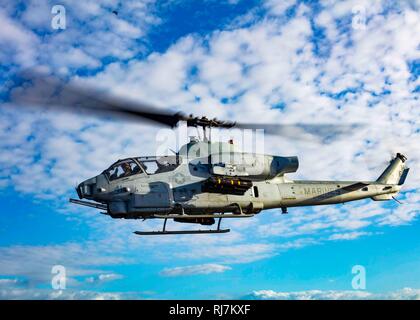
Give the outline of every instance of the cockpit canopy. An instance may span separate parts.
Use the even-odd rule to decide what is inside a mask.
[[[180,163],[180,156],[163,156],[159,157],[153,156],[148,157],[142,157],[130,158],[119,160],[110,166],[104,173],[110,181],[138,174],[146,174],[150,175],[172,171],[178,167]]]
[[[112,165],[109,169],[104,172],[110,181],[125,177],[140,173],[143,173],[143,171],[138,163],[132,159],[126,159],[119,161]]]

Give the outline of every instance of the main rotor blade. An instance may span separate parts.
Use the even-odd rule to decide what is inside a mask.
[[[66,111],[76,112],[80,110],[87,111],[88,113],[108,115],[111,114],[122,117],[144,121],[150,121],[174,128],[179,121],[187,119],[186,116],[180,113],[172,113],[168,111],[159,109],[153,106],[148,104],[114,96],[100,90],[74,83],[67,83],[57,78],[51,76],[47,76],[33,71],[27,71],[19,75],[25,85],[24,87],[12,88],[11,95],[12,103],[28,106],[52,107]],[[28,87],[28,83],[33,85]]]
[[[304,123],[296,123],[270,124],[264,123],[260,124],[256,123],[236,123],[234,127],[242,129],[253,129],[251,130],[263,129],[265,134],[276,135],[295,139],[306,140],[310,140],[315,136],[324,139],[333,139],[343,135],[349,134],[354,130],[363,126],[361,123],[339,124],[325,123],[318,124]]]
[[[66,82],[58,78],[31,69],[21,73],[18,78],[21,83],[19,87],[11,88],[11,102],[27,106],[51,107],[67,111],[75,112],[82,110],[89,113],[107,115],[113,115],[131,120],[154,122],[165,126],[174,127],[181,121],[186,121],[188,126],[196,126],[247,129],[264,129],[265,134],[282,136],[287,138],[303,140],[311,140],[315,137],[321,138],[325,142],[345,134],[349,134],[362,124],[333,124],[329,123],[319,124],[297,123],[287,124],[277,124],[239,123],[235,122],[189,116],[179,112],[172,112],[160,109],[148,104],[112,95],[103,91],[74,82]]]

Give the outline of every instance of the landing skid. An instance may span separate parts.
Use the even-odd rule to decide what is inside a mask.
[[[218,222],[217,229],[213,230],[178,230],[170,231],[166,230],[166,228],[167,218],[165,218],[162,231],[135,231],[134,234],[139,235],[169,235],[190,234],[209,234],[226,233],[230,232],[230,229],[220,229],[220,226],[222,218],[218,218]]]
[[[255,215],[253,214],[199,214],[201,215],[176,214],[160,215],[156,214],[152,216],[153,218],[164,219],[175,219],[179,218],[186,219],[209,218],[219,219],[224,218],[245,218],[252,217]]]
[[[149,231],[151,232],[143,231],[135,231],[134,234],[141,235],[165,235],[194,234],[207,234],[222,233],[226,233],[230,232],[230,229],[222,229],[218,230],[189,230],[169,231]]]

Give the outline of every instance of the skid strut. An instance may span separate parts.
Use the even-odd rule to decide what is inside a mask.
[[[220,229],[220,228],[222,217],[220,217],[219,219],[218,217],[218,222],[217,229],[213,230],[181,230],[167,231],[166,228],[167,218],[164,219],[164,221],[162,231],[135,231],[134,234],[139,235],[167,235],[188,234],[208,234],[221,233],[225,233],[230,232],[230,229]]]

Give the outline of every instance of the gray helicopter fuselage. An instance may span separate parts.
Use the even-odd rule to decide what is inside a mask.
[[[173,213],[186,214],[207,214],[231,212],[235,214],[254,214],[267,209],[292,207],[334,204],[369,198],[376,200],[388,200],[398,193],[407,173],[404,165],[405,157],[400,155],[393,159],[387,169],[377,181],[294,181],[286,178],[285,173],[296,171],[298,167],[297,158],[250,154],[235,151],[228,145],[222,150],[205,154],[195,153],[193,157],[187,148],[198,144],[192,144],[175,157],[144,157],[122,160],[123,166],[125,161],[134,166],[140,165],[141,169],[136,174],[112,178],[111,171],[107,171],[80,184],[78,188],[79,197],[89,199],[107,205],[107,214],[117,218],[144,218]],[[151,161],[164,161],[166,165],[151,173],[147,173],[147,167],[154,163]],[[119,161],[108,169],[116,171]]]

